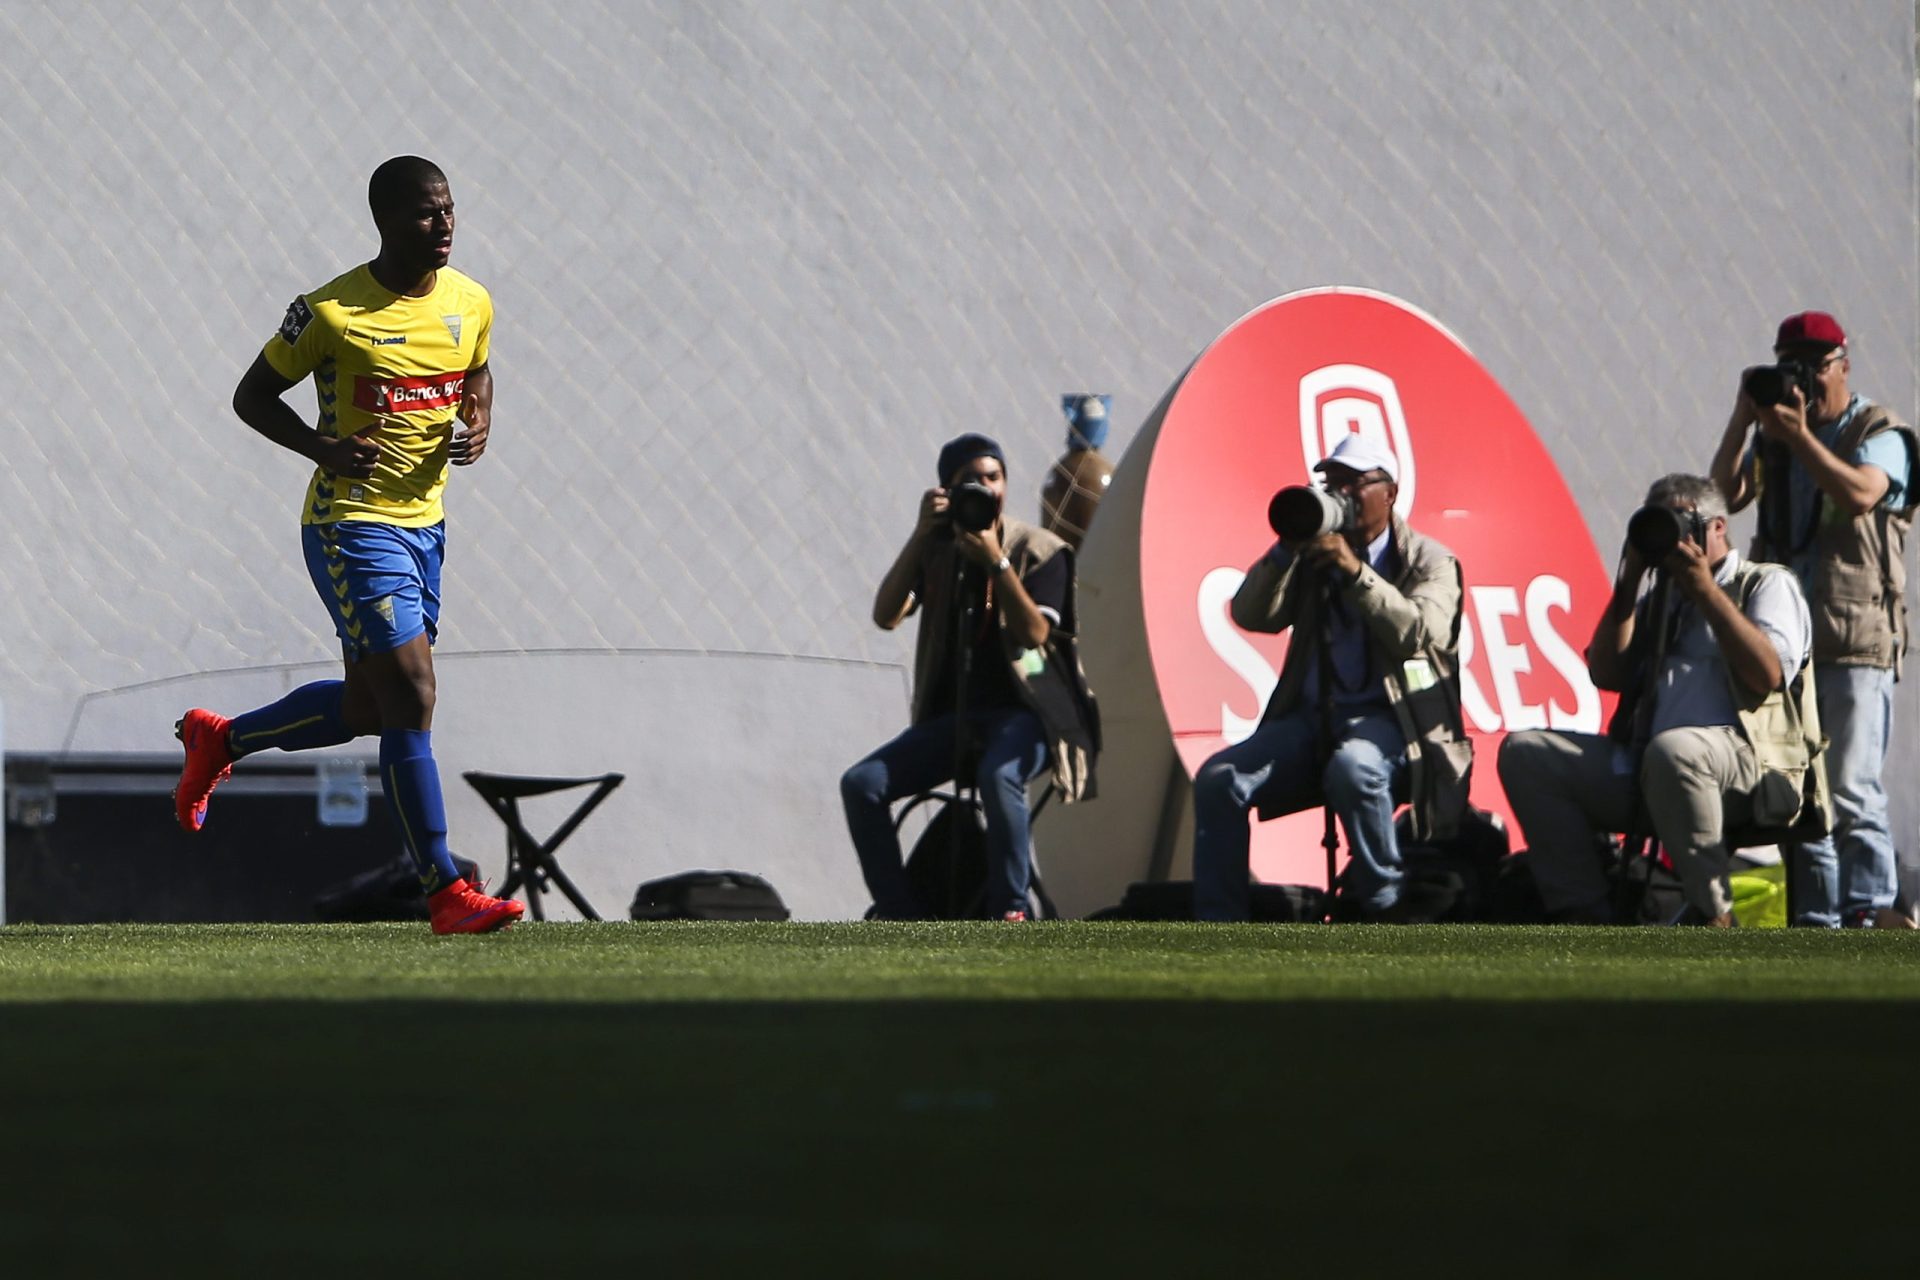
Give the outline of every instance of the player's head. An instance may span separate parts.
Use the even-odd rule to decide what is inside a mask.
[[[436,164],[419,156],[394,156],[377,167],[370,178],[368,190],[369,205],[382,242],[382,254],[423,272],[443,267],[450,257],[454,225],[453,203],[445,174]]]

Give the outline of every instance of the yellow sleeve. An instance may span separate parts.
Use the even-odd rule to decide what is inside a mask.
[[[318,366],[327,353],[325,325],[318,322],[308,297],[303,295],[295,298],[288,308],[279,330],[267,341],[262,353],[268,364],[283,377],[292,382],[302,381]]]
[[[477,305],[477,335],[474,345],[474,356],[468,367],[473,370],[487,364],[490,356],[490,332],[493,313],[490,295],[481,290]]]

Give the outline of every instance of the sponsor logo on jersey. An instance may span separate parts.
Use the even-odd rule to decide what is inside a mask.
[[[294,299],[287,309],[278,333],[287,344],[293,345],[314,317],[313,312],[303,296]]]
[[[405,344],[408,338],[404,335],[372,338],[372,346]]]
[[[465,371],[455,374],[420,377],[377,378],[357,374],[354,387],[354,406],[368,413],[397,413],[438,409],[457,404],[462,394],[466,375]]]

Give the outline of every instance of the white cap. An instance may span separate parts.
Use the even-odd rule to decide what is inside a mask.
[[[1330,465],[1339,465],[1361,474],[1375,470],[1383,471],[1391,482],[1398,484],[1398,463],[1392,451],[1384,445],[1358,433],[1350,432],[1339,443],[1328,456],[1313,467],[1315,471],[1324,472]]]

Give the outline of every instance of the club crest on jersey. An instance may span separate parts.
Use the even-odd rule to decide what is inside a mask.
[[[314,317],[313,312],[303,296],[297,296],[288,307],[278,333],[288,345],[293,345]]]
[[[442,316],[442,319],[456,348],[460,345],[462,318],[459,314]]]
[[[466,373],[436,376],[383,378],[356,375],[353,400],[355,407],[366,412],[380,414],[439,409],[458,403],[462,395]]]

